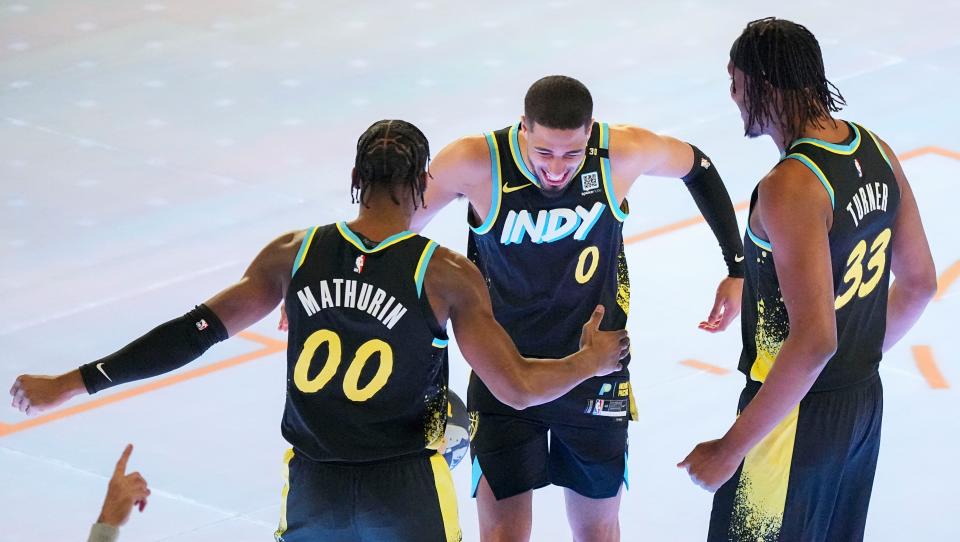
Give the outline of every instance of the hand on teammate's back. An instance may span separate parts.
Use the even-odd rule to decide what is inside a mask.
[[[622,369],[620,362],[629,352],[629,338],[626,330],[603,331],[599,329],[605,310],[602,305],[597,305],[590,319],[583,325],[580,343],[581,351],[589,350],[596,353],[597,367],[595,376],[602,376]]]
[[[126,475],[127,462],[132,452],[133,446],[128,444],[117,463],[110,482],[98,522],[115,527],[123,526],[127,521],[135,505],[141,512],[146,508],[147,498],[151,492],[145,479],[137,471]]]

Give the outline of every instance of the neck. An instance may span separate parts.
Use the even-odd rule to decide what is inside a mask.
[[[786,134],[786,125],[779,125],[771,129],[770,134],[776,143],[781,153],[785,153],[787,147],[794,141],[801,138],[809,138],[818,139],[832,143],[840,143],[849,137],[850,130],[846,123],[839,121],[831,116],[819,120],[820,126],[815,122],[809,123],[800,130],[798,134]]]
[[[369,207],[361,203],[358,216],[347,224],[350,229],[374,241],[381,241],[392,235],[408,230],[411,226],[413,211],[412,203],[397,205],[389,197],[381,198],[373,195],[368,202]]]

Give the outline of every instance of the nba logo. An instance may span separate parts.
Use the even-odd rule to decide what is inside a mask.
[[[356,273],[362,273],[363,268],[365,263],[365,255],[361,254],[357,258],[355,262],[355,266],[353,270]]]
[[[584,173],[586,174],[581,175],[582,192],[585,193],[595,190],[599,189],[599,178],[597,172]]]
[[[854,164],[857,170],[859,178],[863,178],[863,174],[861,166],[858,159],[854,158]]]

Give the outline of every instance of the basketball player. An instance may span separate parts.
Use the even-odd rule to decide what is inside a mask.
[[[746,273],[742,325],[744,346],[739,367],[748,380],[739,402],[739,417],[723,438],[698,445],[678,466],[687,469],[694,482],[715,493],[708,539],[712,541],[862,541],[879,449],[883,403],[878,367],[882,357],[915,323],[936,290],[936,273],[914,196],[893,150],[864,126],[832,117],[846,102],[826,77],[819,43],[805,27],[783,19],[769,18],[750,22],[732,47],[730,56],[731,96],[740,109],[747,137],[771,136],[783,157],[752,193],[746,240]]]
[[[709,157],[692,145],[636,127],[594,122],[591,95],[583,83],[566,76],[549,76],[536,81],[526,93],[523,116],[517,124],[492,132],[455,141],[440,152],[431,169],[433,177],[425,195],[426,205],[416,211],[414,229],[422,228],[435,213],[460,195],[469,199],[469,257],[478,265],[488,284],[496,318],[510,334],[522,354],[539,357],[561,357],[577,351],[580,324],[598,302],[607,308],[602,329],[623,329],[626,323],[630,292],[621,227],[629,212],[625,196],[641,175],[682,178],[721,245],[729,276],[720,283],[712,312],[701,328],[712,332],[726,328],[739,311],[742,282],[742,241],[729,195]],[[478,413],[478,424],[471,445],[481,536],[484,541],[528,541],[532,525],[532,490],[550,484],[564,486],[568,519],[576,541],[602,542],[619,540],[618,515],[621,487],[626,481],[627,421],[635,416],[627,368],[606,377],[590,379],[551,403],[521,411],[495,397],[482,373],[471,375],[467,408]]]
[[[625,331],[599,332],[604,307],[596,307],[583,329],[581,350],[560,360],[524,359],[494,318],[482,276],[469,260],[407,230],[427,184],[428,142],[419,129],[404,121],[379,121],[360,136],[352,179],[355,200],[361,204],[357,219],[283,235],[262,249],[240,281],[180,318],[165,323],[114,354],[58,377],[19,376],[13,387],[14,405],[29,414],[54,406],[83,391],[93,393],[112,386],[171,371],[200,356],[206,349],[257,322],[284,301],[289,317],[287,396],[281,431],[293,448],[285,455],[288,471],[277,541],[455,541],[461,539],[453,486],[447,464],[434,449],[443,438],[447,407],[447,319],[451,321],[465,358],[501,399],[517,409],[558,398],[586,378],[616,371],[629,346]]]

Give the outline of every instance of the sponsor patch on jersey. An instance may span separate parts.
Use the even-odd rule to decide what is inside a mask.
[[[586,414],[605,417],[627,417],[629,410],[629,399],[597,399],[595,400],[588,400],[584,412]]]
[[[581,175],[582,194],[585,195],[599,190],[600,187],[599,176],[597,172],[589,172]]]
[[[195,322],[195,324],[196,328],[200,331],[202,331],[208,328],[208,324],[205,319],[200,319],[199,321]]]

